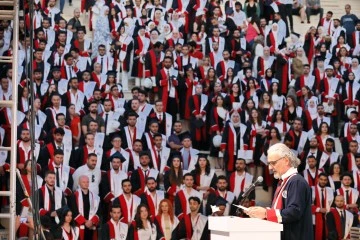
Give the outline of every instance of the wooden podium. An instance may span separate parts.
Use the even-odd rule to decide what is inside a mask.
[[[243,218],[228,216],[221,217],[217,217],[209,216],[208,220],[209,222],[209,230],[211,230],[211,240],[236,240],[240,239],[257,240],[280,240],[281,235],[281,231],[283,231],[283,226],[284,225],[264,220],[253,218]]]

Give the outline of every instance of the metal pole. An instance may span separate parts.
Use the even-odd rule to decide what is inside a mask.
[[[16,175],[17,153],[17,147],[16,143],[17,135],[17,111],[18,87],[18,60],[17,62],[19,43],[19,11],[18,0],[14,0],[14,9],[13,32],[13,64],[12,79],[13,83],[12,94],[12,119],[13,121],[11,129],[11,148],[10,157],[11,155],[10,164],[10,211],[9,234],[9,239],[16,239],[15,227],[16,207]]]

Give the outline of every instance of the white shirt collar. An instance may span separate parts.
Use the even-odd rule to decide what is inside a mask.
[[[282,181],[283,180],[292,175],[293,174],[298,172],[297,169],[298,168],[290,167],[292,168],[288,169],[288,171],[281,176]]]

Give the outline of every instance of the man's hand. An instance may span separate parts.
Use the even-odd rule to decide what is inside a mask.
[[[93,223],[89,220],[85,222],[85,226],[90,229],[93,225]]]
[[[252,218],[254,218],[265,219],[266,217],[266,209],[262,207],[251,207],[250,206],[249,211],[246,211],[244,212]]]
[[[326,208],[320,208],[319,212],[321,213],[325,213],[324,214],[327,212]]]

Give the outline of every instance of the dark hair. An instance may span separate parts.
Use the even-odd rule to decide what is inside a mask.
[[[328,138],[327,137],[326,142],[329,142],[333,144],[333,146],[335,146],[335,142],[333,138]]]
[[[146,179],[146,183],[150,180],[152,180],[156,182],[156,179],[153,177],[147,177]]]
[[[217,177],[217,181],[221,180],[225,180],[227,183],[227,178],[225,177],[227,176],[221,175]]]
[[[124,183],[129,182],[130,182],[131,185],[131,181],[130,180],[126,178],[127,179],[123,179],[121,183],[122,187]]]
[[[55,172],[51,170],[48,170],[45,174],[45,178],[49,175],[51,175],[49,174],[55,175]]]
[[[273,112],[272,119],[272,123],[275,123],[276,121],[277,114],[280,113],[282,117],[281,119],[284,123],[284,115],[281,110],[276,110]]]
[[[65,117],[65,114],[63,113],[59,113],[57,114],[56,115],[56,119],[58,119],[58,117],[63,116]]]
[[[191,196],[193,197],[189,197],[188,201],[190,204],[191,199],[193,201],[196,201],[199,205],[201,202],[201,201],[199,197]]]
[[[351,174],[347,172],[343,173],[340,177],[341,182],[345,176],[346,178],[346,176],[351,178],[351,179],[353,183],[353,178]]]
[[[153,135],[153,139],[155,139],[157,137],[161,137],[162,139],[162,134],[160,133],[156,133]]]
[[[174,156],[173,156],[170,163],[169,178],[170,185],[177,184],[175,185],[180,186],[183,182],[183,171],[180,165],[178,171],[178,175],[175,174],[175,169],[173,165],[173,160],[177,158],[180,159],[180,162],[183,162],[182,157],[181,155],[176,155]]]
[[[54,156],[57,155],[64,155],[64,153],[62,149],[56,149],[54,152]]]
[[[194,176],[190,173],[187,173],[183,175],[183,179],[184,179],[188,176],[191,176],[194,180]]]
[[[199,161],[201,158],[205,158],[206,162],[205,171],[205,175],[209,175],[210,173],[211,168],[210,163],[207,157],[203,156],[199,156],[195,165],[195,173],[200,175],[201,173],[200,164],[199,166]]]
[[[59,226],[61,226],[65,223],[65,219],[68,213],[70,212],[74,213],[67,207],[65,207],[61,212],[60,218],[58,219],[60,219]],[[73,229],[75,227],[74,216],[72,216],[72,219],[70,223],[70,225]]]
[[[321,122],[321,123],[318,129],[317,134],[317,135],[321,135],[321,129],[323,125],[326,125],[328,128],[328,135],[330,131],[329,126],[327,122]]]
[[[281,136],[279,132],[278,128],[274,127],[270,127],[269,132],[269,137],[268,138],[270,141],[271,137],[271,131],[274,130],[276,131],[276,138],[281,141]]]
[[[294,119],[294,123],[296,121],[300,121],[303,126],[303,120],[301,118],[297,117]]]
[[[148,213],[147,220],[151,222],[152,222],[150,217],[150,213],[149,209],[147,205],[142,203],[143,204],[140,204],[137,208],[135,218],[134,220],[136,224],[136,228],[139,229],[144,229],[143,223],[140,216],[141,208],[146,208],[146,209]]]
[[[318,179],[319,178],[322,176],[326,176],[324,177],[328,178],[328,175],[326,173],[322,172],[318,175]]]
[[[340,163],[336,162],[335,162],[331,164],[329,170],[329,174],[332,175],[334,174],[334,166],[337,165],[340,167],[340,173],[338,174],[342,175],[343,171],[343,168]]]
[[[88,156],[87,160],[88,159],[90,159],[92,157],[96,157],[98,156],[94,153],[89,153]]]
[[[55,134],[61,134],[63,137],[65,134],[65,132],[63,128],[58,127],[58,128],[55,129],[53,133],[53,134],[57,135]]]

